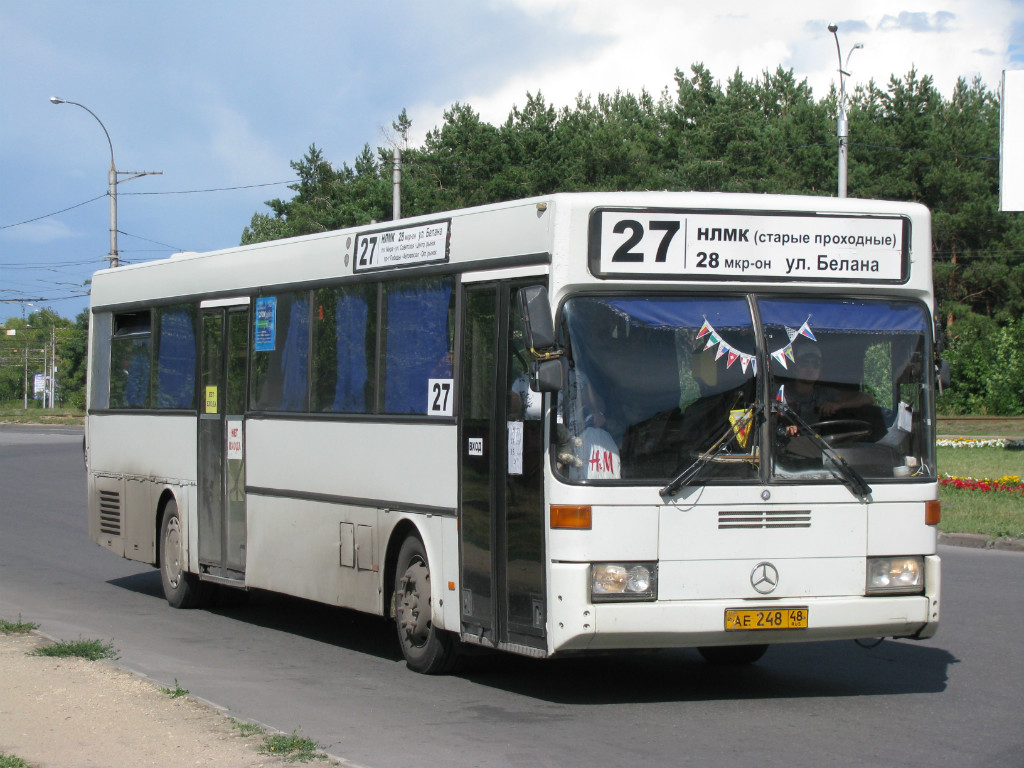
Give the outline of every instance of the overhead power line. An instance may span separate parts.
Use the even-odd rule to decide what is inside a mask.
[[[19,222],[0,226],[0,229],[5,229],[23,225],[37,221],[63,213],[88,204],[107,196],[105,193],[91,199],[68,207],[61,210]]]
[[[125,192],[119,193],[120,196],[131,195],[179,195],[241,190],[297,183],[299,179],[292,180],[231,187],[173,191],[143,192]],[[83,202],[46,214],[25,220],[0,226],[0,230],[11,228],[42,220],[83,206],[109,195],[105,193]]]
[[[146,195],[150,196],[163,195],[177,195],[240,190],[257,188],[297,183],[301,180],[296,178],[291,180],[249,185],[231,187],[173,191],[132,192],[120,193],[122,196],[127,195]]]

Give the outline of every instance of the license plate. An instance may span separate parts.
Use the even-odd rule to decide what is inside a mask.
[[[733,631],[796,629],[807,629],[809,609],[803,607],[799,608],[753,609],[725,609],[725,631]]]

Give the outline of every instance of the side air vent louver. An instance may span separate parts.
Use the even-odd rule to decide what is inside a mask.
[[[795,528],[809,528],[811,524],[811,510],[770,510],[766,511],[752,510],[744,511],[719,511],[718,518],[718,529],[772,529]]]
[[[121,536],[121,502],[120,493],[116,491],[99,490],[100,533]]]

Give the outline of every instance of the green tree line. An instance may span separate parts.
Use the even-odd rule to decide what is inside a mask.
[[[33,312],[24,318],[11,317],[0,325],[0,404],[23,406],[27,402],[30,408],[42,407],[42,399],[34,397],[34,375],[45,374],[55,359],[56,363],[54,396],[56,408],[83,409],[85,402],[88,312],[84,309],[73,322],[47,308]]]
[[[408,216],[556,192],[660,189],[822,195],[834,195],[837,184],[836,89],[816,100],[808,84],[781,68],[747,80],[738,70],[725,84],[719,81],[700,63],[686,71],[676,70],[675,87],[656,98],[646,92],[578,97],[573,106],[557,109],[540,94],[526,94],[524,106],[514,106],[502,125],[487,124],[469,104],[454,103],[419,147],[404,146],[411,126],[404,109],[392,125],[402,148],[402,212]],[[848,194],[853,197],[922,202],[932,210],[937,308],[954,383],[939,398],[940,412],[1024,414],[1024,299],[1024,217],[998,211],[1000,100],[979,80],[959,80],[948,99],[935,88],[932,77],[912,71],[881,86],[874,81],[858,86],[849,99],[850,136]],[[365,146],[353,162],[331,163],[315,143],[293,167],[299,177],[290,199],[268,200],[269,212],[256,212],[242,234],[243,244],[388,220],[391,216],[393,148]]]
[[[747,80],[739,71],[723,84],[699,63],[675,74],[675,87],[655,97],[646,92],[578,97],[573,106],[557,109],[540,94],[526,94],[524,105],[513,107],[502,125],[488,124],[467,104],[454,103],[420,146],[408,147],[409,120],[404,110],[392,125],[402,147],[402,210],[408,216],[562,191],[657,189],[834,195],[837,181],[836,90],[816,100],[808,84],[781,68]],[[1024,232],[1024,216],[998,212],[999,101],[980,80],[960,80],[948,99],[935,89],[932,78],[913,70],[881,86],[873,81],[857,87],[849,100],[850,140],[848,192],[849,196],[922,202],[932,210],[937,312],[954,383],[939,398],[941,413],[1024,414]],[[243,244],[365,224],[391,218],[393,149],[366,145],[352,162],[331,163],[315,143],[293,167],[298,177],[291,198],[267,201],[269,212],[256,212],[242,234]],[[74,407],[84,402],[86,312],[72,322],[45,310],[24,319],[10,318],[4,328],[30,326],[49,339],[49,326],[58,327],[58,404]],[[0,402],[23,399],[25,364],[23,339],[32,338],[29,357],[41,356],[42,345],[27,330],[21,337],[0,336]]]

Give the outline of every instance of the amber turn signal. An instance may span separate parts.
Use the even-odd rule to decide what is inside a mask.
[[[935,526],[939,524],[941,516],[941,502],[937,500],[926,501],[925,510],[925,521],[926,525]]]
[[[550,523],[552,529],[567,529],[588,530],[592,529],[592,512],[590,506],[559,506],[551,505],[550,510]]]

